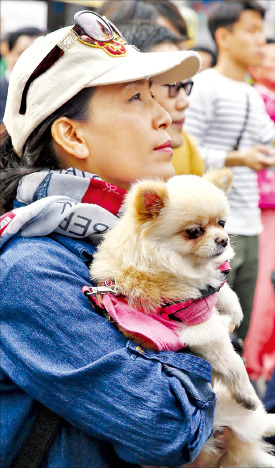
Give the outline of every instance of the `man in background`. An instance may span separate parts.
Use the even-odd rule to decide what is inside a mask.
[[[4,39],[1,44],[1,54],[6,64],[6,68],[4,76],[0,79],[0,121],[2,121],[4,113],[9,82],[10,75],[13,68],[17,60],[21,54],[28,47],[33,43],[36,38],[40,36],[46,34],[38,28],[34,27],[25,27],[17,30],[13,32],[8,33]]]
[[[239,297],[244,314],[244,318],[237,332],[240,338],[244,339],[248,331],[258,270],[258,236],[262,229],[257,180],[257,171],[275,165],[275,157],[271,155],[269,143],[275,139],[275,130],[274,123],[265,111],[264,105],[257,91],[245,81],[249,67],[260,63],[262,59],[262,52],[265,41],[263,30],[264,9],[257,1],[234,2],[224,1],[214,5],[209,14],[209,28],[218,50],[217,65],[197,75],[194,79],[194,86],[190,99],[190,106],[187,110],[184,129],[196,138],[207,168],[211,167],[220,168],[227,166],[232,168],[234,177],[232,187],[229,195],[230,213],[226,228],[231,236],[236,255],[231,262],[231,272],[229,276],[229,282]]]

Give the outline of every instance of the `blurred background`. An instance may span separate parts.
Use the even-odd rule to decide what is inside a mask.
[[[1,0],[0,5],[1,35],[19,28],[27,26],[33,26],[51,31],[63,26],[72,24],[72,18],[75,12],[81,9],[91,9],[95,11],[104,4],[104,0],[82,1],[75,1],[69,0],[59,1],[49,0],[43,1],[31,0],[27,1],[23,0]],[[207,29],[207,17],[210,6],[220,0],[174,0],[174,2],[180,10],[187,23],[190,40],[189,46],[192,47],[199,43],[209,47],[214,47],[212,39]],[[265,26],[265,36],[271,38],[275,38],[275,0],[259,0],[266,9]]]

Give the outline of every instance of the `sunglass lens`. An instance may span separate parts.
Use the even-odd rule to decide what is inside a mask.
[[[183,88],[184,89],[186,94],[189,95],[190,95],[193,85],[193,81],[188,81],[183,83],[181,82],[170,84],[163,85],[168,87],[168,91],[170,99],[171,98],[175,98],[177,97],[179,93],[181,88]]]
[[[103,42],[112,40],[113,36],[113,32],[110,26],[99,16],[94,15],[90,12],[84,12],[79,14],[76,20],[78,25],[83,29],[86,34],[82,34],[81,37],[85,42],[89,42],[90,37],[94,39],[94,40]]]
[[[193,86],[193,82],[188,82],[184,83],[184,88],[187,95],[188,97],[190,94]]]
[[[171,98],[175,98],[178,94],[179,90],[178,83],[176,83],[169,86],[169,97]]]

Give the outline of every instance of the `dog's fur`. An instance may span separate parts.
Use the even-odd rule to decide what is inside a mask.
[[[199,298],[202,290],[210,286],[216,288],[221,285],[222,275],[218,268],[224,262],[231,259],[234,254],[223,226],[229,212],[227,196],[232,180],[232,173],[228,168],[218,171],[211,171],[202,178],[195,176],[175,176],[166,183],[158,180],[144,180],[133,185],[125,200],[125,213],[115,227],[107,233],[95,256],[91,266],[91,277],[98,282],[114,279],[119,290],[127,299],[129,304],[149,315],[153,315],[164,302],[168,303]],[[179,335],[180,341],[188,346],[196,354],[207,360],[212,366],[214,381],[220,381],[222,385],[216,384],[215,390],[218,397],[215,421],[215,427],[227,425],[233,429],[233,440],[223,466],[275,467],[274,457],[268,454],[267,445],[261,440],[264,435],[275,433],[275,416],[267,415],[249,380],[241,357],[234,351],[229,335],[230,322],[238,326],[242,319],[242,312],[237,297],[227,284],[224,284],[218,293],[218,302],[210,319],[197,325],[189,326],[182,324]],[[210,452],[215,449],[213,438],[206,443],[205,450]],[[127,332],[120,327],[121,331],[128,337]],[[149,345],[139,339],[139,344]]]

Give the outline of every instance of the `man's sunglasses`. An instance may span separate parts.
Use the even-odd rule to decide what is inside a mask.
[[[94,45],[96,40],[97,42],[104,43],[112,41],[115,33],[121,37],[120,32],[115,27],[115,26],[108,21],[106,19],[91,11],[82,10],[76,13],[74,17],[75,24],[68,34],[52,49],[40,63],[27,80],[23,91],[19,113],[24,115],[26,112],[26,99],[29,88],[32,82],[50,68],[73,44],[77,40],[86,44]]]
[[[179,93],[181,88],[183,88],[188,96],[190,95],[194,82],[190,80],[189,81],[183,82],[179,82],[172,84],[165,84],[166,87],[167,85],[169,92],[169,96],[170,98],[174,98],[178,96]]]

